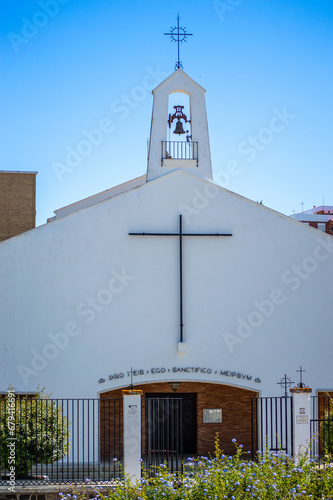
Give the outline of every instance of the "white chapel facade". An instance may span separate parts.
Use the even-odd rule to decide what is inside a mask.
[[[204,89],[179,68],[153,91],[154,98],[147,173],[138,178],[56,211],[49,223],[0,243],[0,283],[2,330],[0,378],[3,392],[10,385],[21,393],[33,392],[39,384],[59,398],[119,398],[123,389],[128,388],[132,376],[135,388],[142,390],[145,397],[182,397],[186,403],[186,434],[184,452],[204,454],[213,451],[216,432],[220,433],[222,449],[232,449],[232,437],[250,448],[251,434],[251,397],[284,395],[277,383],[285,374],[294,378],[300,365],[306,368],[306,382],[316,394],[333,391],[333,340],[330,310],[333,293],[333,238],[214,184],[213,179]],[[220,410],[221,420],[206,422],[207,410]]]

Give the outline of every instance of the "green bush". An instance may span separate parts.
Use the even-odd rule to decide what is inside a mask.
[[[324,412],[323,416],[323,420],[321,423],[320,436],[325,454],[333,455],[333,404],[331,398],[329,408]]]
[[[62,406],[55,400],[51,400],[50,396],[45,391],[38,388],[35,394],[31,397],[23,397],[13,396],[12,398],[6,397],[0,399],[0,464],[2,469],[9,469],[14,466],[16,479],[27,478],[32,465],[40,463],[51,464],[66,456],[70,451],[68,427],[68,420],[63,414]]]

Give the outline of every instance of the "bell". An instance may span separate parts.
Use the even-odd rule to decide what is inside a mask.
[[[173,133],[176,134],[182,135],[180,134],[185,134],[185,131],[184,131],[182,122],[181,122],[179,118],[176,124],[176,127]]]

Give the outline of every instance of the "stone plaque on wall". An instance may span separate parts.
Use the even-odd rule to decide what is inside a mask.
[[[222,409],[204,409],[203,412],[203,423],[222,423]]]

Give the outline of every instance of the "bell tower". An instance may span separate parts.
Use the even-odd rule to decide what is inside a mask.
[[[183,169],[210,181],[212,180],[212,170],[207,118],[205,98],[205,90],[191,78],[180,68],[171,75],[152,91],[154,97],[148,158],[147,182],[178,169]],[[184,106],[180,101],[172,106],[174,99],[173,94],[184,98],[188,105]]]

